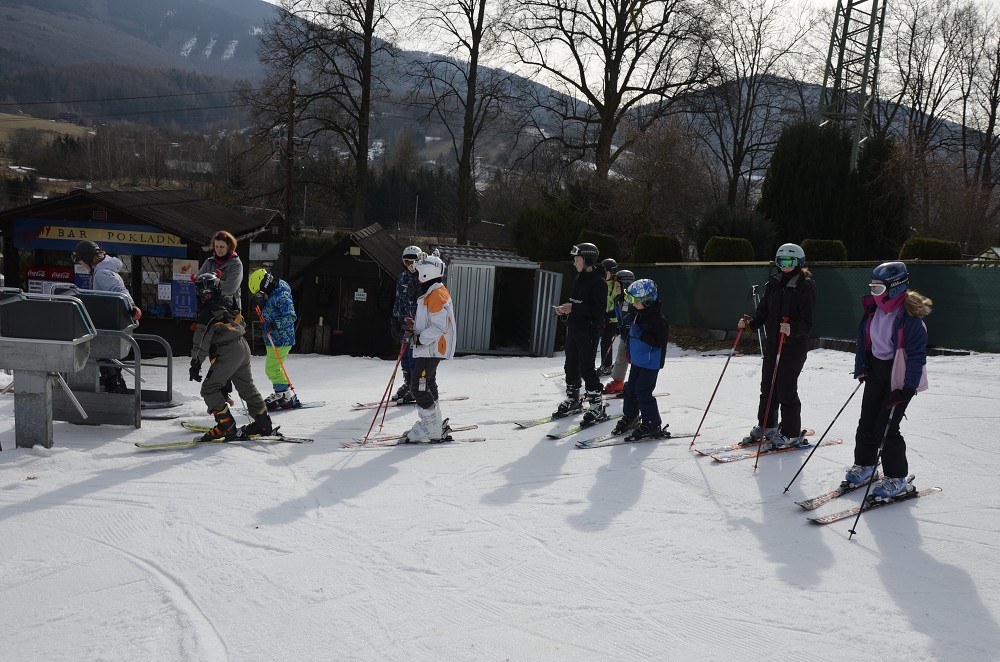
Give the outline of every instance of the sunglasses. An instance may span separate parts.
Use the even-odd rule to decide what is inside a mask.
[[[878,282],[876,283],[874,282],[869,284],[870,293],[875,296],[880,296],[886,292],[888,288],[885,283]]]
[[[775,264],[780,268],[785,268],[794,267],[798,265],[798,259],[793,256],[781,256],[775,258]]]

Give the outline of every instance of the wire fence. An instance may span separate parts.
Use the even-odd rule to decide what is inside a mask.
[[[906,264],[910,274],[909,287],[934,300],[933,313],[926,319],[931,347],[990,352],[1000,352],[1000,263],[970,261],[966,262],[915,262]],[[712,264],[708,263],[684,263],[680,264],[631,266],[637,277],[654,279],[660,288],[665,313],[672,325],[723,330],[733,334],[740,316],[753,310],[753,286],[761,296],[767,279],[774,272],[773,267],[765,263]],[[879,263],[819,263],[808,265],[817,285],[818,293],[812,337],[850,341],[855,339],[862,312],[860,298],[867,293],[872,269]]]

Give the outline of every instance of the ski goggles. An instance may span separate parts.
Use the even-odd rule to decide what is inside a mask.
[[[417,260],[403,258],[403,264],[406,266],[411,266],[415,264]]]
[[[775,258],[775,264],[780,268],[792,268],[798,265],[798,258],[791,256],[779,256]]]
[[[869,286],[870,293],[874,296],[880,296],[886,292],[888,288],[887,284],[882,282],[871,282]]]
[[[627,291],[623,293],[624,301],[629,304],[633,304],[638,303],[645,305],[649,301],[649,297],[641,296],[637,297]]]

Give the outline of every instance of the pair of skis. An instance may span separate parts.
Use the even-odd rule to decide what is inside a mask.
[[[247,436],[241,435],[234,439],[227,439],[223,438],[206,440],[199,437],[187,440],[158,443],[135,442],[135,446],[141,449],[150,450],[168,449],[195,446],[205,444],[216,444],[223,443],[238,444],[243,442],[300,443],[311,443],[315,440],[309,438],[291,437],[281,434],[276,426],[271,435],[251,435]],[[193,431],[206,432],[212,428],[204,426],[197,426],[183,421],[182,426]]]
[[[423,441],[407,441],[405,434],[381,435],[364,438],[356,438],[351,442],[342,442],[341,446],[345,449],[364,449],[383,448],[399,446],[437,446],[454,442],[464,442],[468,443],[485,442],[486,438],[458,438],[452,437],[452,432],[468,431],[478,429],[478,425],[450,426],[447,418],[443,423],[444,436],[438,439]]]
[[[745,439],[736,443],[722,446],[707,448],[695,448],[694,451],[702,455],[710,456],[713,460],[725,463],[765,456],[775,454],[792,452],[811,448],[815,445],[811,443],[806,438],[815,434],[814,430],[809,429],[804,431],[795,443],[789,446],[775,447],[765,440],[762,446],[758,440]],[[842,444],[843,440],[839,438],[821,440],[819,446],[825,446]]]
[[[917,490],[913,485],[914,476],[910,474],[907,478],[907,490],[900,496],[884,499],[878,498],[873,495],[869,494],[865,501],[858,505],[838,512],[823,516],[806,518],[811,522],[820,525],[828,524],[856,516],[860,513],[921,497],[927,496],[943,491],[941,487],[933,487]],[[813,510],[843,495],[864,487],[871,481],[854,485],[843,481],[839,486],[824,494],[796,503],[807,510]]]

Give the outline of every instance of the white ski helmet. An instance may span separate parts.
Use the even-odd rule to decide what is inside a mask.
[[[412,245],[405,248],[402,253],[402,259],[407,260],[411,260],[416,261],[420,259],[424,252],[418,247]]]
[[[433,255],[425,255],[414,265],[418,274],[418,279],[420,283],[426,283],[432,280],[443,277],[445,269],[445,265],[441,259]]]
[[[805,254],[803,250],[799,245],[791,243],[787,243],[780,246],[776,252],[774,261],[777,266],[797,266],[801,267],[805,262]],[[794,265],[787,264],[781,265],[781,261],[789,262],[793,257],[796,261]]]

